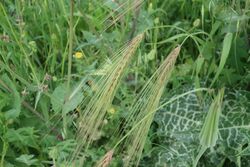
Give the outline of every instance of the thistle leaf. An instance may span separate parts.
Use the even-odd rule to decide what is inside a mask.
[[[154,166],[159,167],[163,166],[174,167],[189,167],[193,166],[193,162],[199,151],[200,142],[200,138],[199,136],[205,120],[206,116],[213,101],[209,95],[205,98],[203,103],[201,103],[196,93],[192,93],[173,102],[157,113],[154,119],[157,124],[158,129],[155,137],[159,141],[158,145],[154,146],[151,151],[151,154],[140,162],[140,164],[146,164],[149,166]],[[218,128],[218,138],[216,142],[216,146],[211,149],[207,149],[200,161],[206,160],[207,167],[217,166],[222,163],[222,165],[225,158],[226,158],[237,164],[240,160],[242,165],[245,164],[249,164],[249,154],[247,153],[250,147],[246,147],[250,141],[249,121],[250,117],[249,113],[250,109],[249,92],[245,91],[238,91],[226,90],[223,101]],[[183,89],[171,91],[164,101],[171,99],[176,95],[191,90],[187,87]],[[150,158],[150,162],[146,160]]]

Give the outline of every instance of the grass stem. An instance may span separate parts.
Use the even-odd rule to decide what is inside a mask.
[[[71,74],[72,62],[73,46],[73,21],[74,5],[74,0],[70,0],[70,11],[69,26],[69,45],[68,60],[68,71],[67,86],[68,90],[69,90],[71,79]]]

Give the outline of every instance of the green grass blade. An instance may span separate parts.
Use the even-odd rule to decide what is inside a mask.
[[[226,61],[228,57],[230,51],[231,45],[233,39],[233,35],[232,33],[228,33],[228,35],[227,33],[223,41],[223,47],[221,56],[220,63],[215,76],[210,86],[211,88],[215,82],[218,78],[224,67],[226,63]]]

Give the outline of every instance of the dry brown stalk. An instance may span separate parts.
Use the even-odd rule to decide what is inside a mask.
[[[97,163],[96,167],[108,167],[112,159],[114,151],[112,150],[111,150],[107,152],[101,160]]]

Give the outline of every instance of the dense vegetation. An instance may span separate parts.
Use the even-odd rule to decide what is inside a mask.
[[[250,21],[250,0],[94,0],[5,0],[0,3],[0,167],[22,167],[31,166],[76,167],[85,166],[112,167],[128,166],[155,167],[187,167],[191,166],[206,167],[250,167]]]

